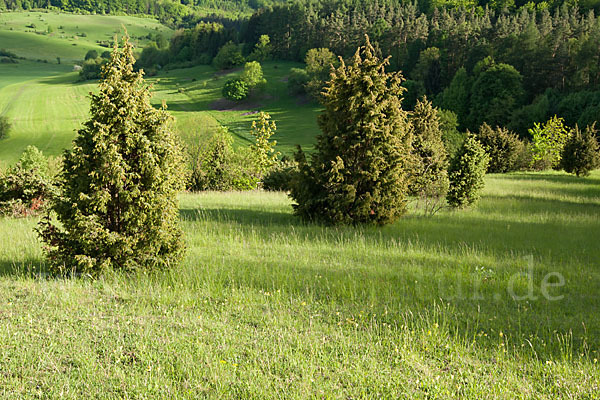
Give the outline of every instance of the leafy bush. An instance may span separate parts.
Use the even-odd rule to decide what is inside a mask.
[[[12,127],[12,126],[7,117],[5,116],[0,116],[0,139],[4,139],[4,138],[8,137],[9,134]]]
[[[452,160],[448,171],[450,182],[450,187],[447,196],[447,200],[450,205],[457,208],[465,207],[473,204],[479,199],[481,190],[484,186],[484,177],[487,169],[488,157],[482,145],[479,143],[474,135],[469,134],[460,149]]]
[[[251,61],[246,63],[243,71],[240,77],[248,86],[251,89],[259,85],[263,85],[266,83],[266,79],[264,78],[262,68],[259,62],[255,61]]]
[[[84,81],[87,80],[91,80],[100,79],[102,71],[102,67],[106,64],[107,60],[100,58],[90,59],[84,62],[82,68],[79,72],[80,79]]]
[[[90,60],[90,59],[94,60],[99,57],[98,54],[99,53],[95,50],[89,50],[86,54],[84,58],[85,61]]]
[[[238,45],[232,42],[229,42],[220,49],[216,55],[213,60],[213,66],[218,69],[222,70],[229,69],[244,63],[244,58]]]
[[[327,48],[315,48],[308,51],[305,58],[306,70],[309,80],[306,86],[306,91],[313,97],[317,99],[321,99],[322,91],[326,83],[329,79],[332,68],[339,66],[339,61],[335,54]]]
[[[180,152],[175,136],[170,127],[172,117],[163,109],[156,109],[150,103],[150,92],[142,77],[142,73],[134,71],[133,47],[125,36],[123,49],[115,48],[108,64],[103,70],[103,75],[98,94],[91,94],[90,118],[79,131],[72,148],[64,153],[63,168],[58,180],[59,194],[52,203],[52,211],[39,223],[38,232],[46,246],[46,251],[52,270],[59,273],[72,272],[97,275],[108,269],[143,270],[172,265],[178,262],[183,254],[182,232],[179,226],[177,194],[183,183]]]
[[[489,157],[489,160],[487,172],[494,173],[503,173],[518,170],[517,162],[519,154],[523,147],[522,143],[516,135],[501,127],[491,128],[486,122],[480,127],[476,136],[477,140],[482,144]]]
[[[569,132],[565,126],[562,118],[555,116],[542,125],[537,123],[529,131],[532,137],[532,166],[537,169],[557,168],[560,163],[562,150],[569,136]]]
[[[53,179],[49,171],[48,161],[36,147],[32,146],[28,146],[16,164],[10,168],[4,175],[0,175],[0,214],[16,216],[27,216],[42,211],[47,202],[52,196],[55,190]]]
[[[233,136],[224,128],[219,128],[205,144],[194,149],[190,152],[191,166],[191,173],[188,188],[193,191],[216,190],[216,191],[245,190],[255,189],[258,185],[260,174],[256,166],[256,161],[253,154],[247,149],[233,150]]]
[[[418,101],[409,119],[411,125],[413,138],[412,151],[414,158],[411,169],[411,181],[409,185],[409,194],[429,198],[442,197],[446,194],[448,187],[447,164],[447,154],[442,139],[442,134],[438,112],[426,98]]]
[[[296,214],[307,220],[315,220],[330,223],[368,223],[385,224],[393,221],[405,213],[410,145],[410,132],[406,112],[401,109],[401,97],[404,90],[401,86],[402,78],[401,73],[386,73],[385,69],[390,59],[380,60],[375,54],[375,50],[367,38],[366,46],[360,47],[348,65],[342,62],[339,68],[332,71],[331,78],[324,92],[324,111],[318,120],[322,133],[317,140],[316,149],[309,164],[301,148],[295,156],[300,169],[293,182],[290,196],[295,200],[294,208]]]
[[[249,59],[255,61],[265,61],[271,58],[272,47],[270,43],[270,37],[267,35],[261,35],[253,50],[249,56]]]
[[[291,95],[300,95],[306,93],[306,86],[309,80],[309,76],[305,69],[296,68],[292,68],[289,75],[287,84],[288,90]]]
[[[522,171],[531,170],[533,161],[532,157],[531,144],[529,141],[524,140],[520,140],[519,145],[517,149],[517,153],[514,166],[514,170],[518,171]]]
[[[222,89],[222,93],[223,97],[229,100],[236,101],[240,101],[244,99],[248,96],[250,90],[247,83],[243,79],[239,78],[235,78],[227,81]]]
[[[581,132],[577,126],[574,129],[562,150],[561,159],[561,166],[566,172],[575,174],[578,176],[587,176],[594,169],[600,166],[600,156],[598,143],[595,137],[596,131],[594,125],[587,127],[585,131]]]

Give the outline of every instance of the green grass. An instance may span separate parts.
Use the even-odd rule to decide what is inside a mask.
[[[139,46],[143,46],[148,40],[139,38],[150,33],[161,33],[166,37],[173,35],[170,29],[153,19],[123,16],[79,15],[54,12],[45,13],[41,12],[6,12],[0,14],[0,47],[11,51],[22,57],[33,60],[46,60],[56,64],[56,57],[60,56],[63,63],[71,63],[82,60],[88,50],[94,49],[100,52],[108,49],[99,45],[98,42],[109,41],[111,44],[115,35],[123,33],[122,25],[126,28],[134,43]],[[48,27],[53,29],[53,33],[47,33]],[[35,24],[35,28],[28,28],[30,24]]]
[[[0,47],[14,52],[27,60],[19,60],[19,64],[0,64],[0,114],[8,117],[13,127],[9,138],[0,143],[0,167],[14,163],[27,145],[35,145],[47,155],[56,156],[69,147],[76,131],[88,117],[89,92],[96,90],[97,82],[79,82],[77,73],[73,72],[73,62],[82,60],[88,49],[106,50],[96,42],[110,40],[116,32],[122,32],[121,25],[125,25],[140,49],[147,41],[141,38],[149,33],[163,32],[168,38],[173,32],[154,20],[145,18],[29,12],[0,13]],[[269,112],[277,124],[278,130],[273,139],[278,141],[278,151],[291,154],[297,144],[310,148],[319,131],[316,120],[319,110],[319,105],[288,95],[286,79],[290,69],[302,65],[288,62],[269,62],[262,65],[268,84],[244,102],[223,107],[215,106],[222,99],[221,90],[226,80],[239,74],[239,70],[223,74],[208,66],[163,71],[148,80],[155,88],[153,103],[159,107],[163,99],[176,119],[175,128],[186,144],[194,144],[207,138],[220,125],[225,126],[234,134],[236,146],[247,145],[251,139],[250,126],[258,110]],[[38,33],[46,30],[49,25],[55,30],[52,34],[43,35]],[[55,60],[58,55],[62,59],[59,66]],[[35,32],[27,25],[36,24]],[[37,62],[39,58],[50,62]],[[80,36],[83,31],[87,37]]]
[[[200,398],[542,398],[595,398],[600,391],[600,295],[600,170],[591,176],[580,179],[560,173],[529,173],[488,176],[483,198],[476,208],[460,212],[443,211],[430,218],[414,213],[387,227],[334,228],[300,223],[291,213],[290,202],[283,193],[210,193],[181,195],[181,213],[188,249],[185,261],[175,269],[150,275],[108,276],[96,281],[84,278],[52,279],[35,274],[45,265],[33,231],[34,219],[0,219],[0,344],[0,392],[4,398]],[[564,286],[548,288],[550,296],[565,296],[552,302],[543,296],[541,284],[548,272],[564,276]],[[518,296],[526,294],[531,270],[534,300],[514,300],[509,289]]]
[[[205,139],[220,125],[228,127],[234,135],[236,145],[248,145],[251,139],[250,130],[251,123],[256,117],[252,112],[259,110],[269,112],[277,123],[278,131],[272,138],[278,142],[278,151],[290,154],[298,143],[309,148],[319,131],[316,120],[320,108],[314,103],[300,104],[299,99],[289,96],[284,79],[291,69],[299,64],[280,62],[269,62],[264,65],[265,75],[269,83],[263,91],[255,94],[245,102],[234,106],[235,110],[224,111],[216,110],[214,104],[221,99],[221,89],[226,80],[239,73],[239,71],[225,75],[217,74],[214,68],[206,66],[166,71],[147,80],[154,85],[153,103],[158,107],[164,100],[176,121],[175,128],[186,144],[191,144]],[[27,145],[35,145],[48,155],[55,156],[70,146],[78,127],[87,120],[89,113],[89,92],[97,90],[97,82],[78,82],[78,76],[69,66],[22,61],[18,64],[0,64],[0,115],[6,115],[13,125],[10,136],[0,143],[0,164],[14,163]]]
[[[237,145],[247,145],[251,142],[250,127],[252,122],[257,116],[251,113],[259,110],[270,113],[277,126],[277,132],[272,139],[277,141],[279,151],[289,154],[294,151],[296,144],[311,147],[319,131],[316,120],[320,107],[315,103],[306,103],[288,94],[286,79],[291,68],[300,67],[301,64],[286,62],[265,62],[262,67],[267,83],[266,87],[254,94],[247,100],[239,104],[231,104],[223,110],[215,110],[215,103],[222,99],[221,90],[227,80],[240,74],[240,70],[226,74],[218,73],[213,67],[205,66],[168,71],[147,80],[155,85],[154,102],[157,106],[164,100],[177,121],[177,130],[184,139],[196,136],[203,136],[207,129],[220,125],[225,126],[234,134]]]

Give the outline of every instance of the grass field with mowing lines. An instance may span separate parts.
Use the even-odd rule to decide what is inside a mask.
[[[77,73],[73,72],[73,62],[82,60],[88,49],[104,50],[95,41],[111,40],[115,33],[122,32],[121,23],[125,25],[140,49],[147,40],[141,38],[149,33],[163,32],[168,38],[173,32],[151,19],[129,17],[89,16],[49,13],[0,13],[0,39],[3,47],[29,60],[20,60],[19,64],[0,64],[0,115],[6,115],[13,125],[12,134],[0,144],[0,166],[14,163],[27,145],[35,145],[48,155],[56,156],[69,146],[77,128],[87,119],[89,103],[88,93],[96,89],[97,82],[79,82]],[[250,124],[259,110],[269,112],[278,125],[278,131],[273,138],[278,141],[278,150],[289,155],[298,144],[310,149],[319,131],[316,120],[320,106],[288,95],[286,79],[290,69],[302,65],[288,62],[269,62],[262,65],[268,84],[241,104],[217,105],[222,102],[221,89],[227,80],[238,75],[240,70],[222,73],[209,66],[204,66],[160,72],[157,76],[146,79],[154,86],[154,104],[159,107],[163,99],[176,120],[175,128],[186,144],[196,144],[206,139],[219,125],[226,126],[234,135],[236,145],[247,145],[250,139]],[[28,25],[34,23],[38,32],[46,31],[49,25],[55,32],[47,35],[36,34]],[[35,62],[38,58],[47,59],[48,63]],[[56,56],[61,56],[62,65],[56,63]]]
[[[432,217],[411,215],[388,227],[336,228],[303,224],[291,214],[290,202],[283,193],[219,193],[185,194],[181,196],[181,215],[188,249],[184,264],[170,271],[138,276],[108,276],[96,281],[83,278],[49,279],[38,276],[44,264],[39,245],[32,231],[36,219],[0,219],[0,343],[4,344],[0,357],[1,394],[5,398],[55,397],[138,398],[453,398],[594,398],[600,390],[600,315],[600,269],[600,171],[582,180],[560,173],[489,175],[481,204],[469,211],[443,211]],[[564,285],[547,288],[548,294],[560,300],[546,300],[541,283],[550,272],[564,277]],[[513,299],[527,294],[530,274],[536,299]]]
[[[259,110],[270,112],[279,129],[273,139],[278,141],[278,150],[284,153],[292,153],[297,143],[309,148],[319,131],[316,120],[320,108],[314,103],[301,104],[300,100],[289,96],[284,78],[297,63],[269,62],[264,65],[265,75],[269,83],[263,91],[255,94],[244,103],[231,105],[235,110],[216,110],[214,104],[221,99],[221,89],[225,82],[240,73],[218,74],[214,68],[207,66],[168,71],[147,79],[154,87],[153,103],[158,107],[164,100],[175,119],[175,128],[186,144],[192,144],[204,140],[220,125],[228,127],[233,134],[237,145],[247,145],[250,140],[250,124],[257,117],[252,113]],[[18,64],[0,65],[0,114],[6,115],[13,125],[11,136],[0,143],[0,163],[8,164],[14,162],[27,145],[35,145],[49,155],[58,155],[69,146],[77,128],[88,119],[89,100],[88,93],[97,89],[97,82],[78,82],[78,73],[70,72],[68,67],[27,61],[22,61]]]

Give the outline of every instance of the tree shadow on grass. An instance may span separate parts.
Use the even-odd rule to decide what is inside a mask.
[[[334,303],[339,309],[354,315],[367,310],[378,315],[387,314],[387,323],[399,323],[407,315],[427,315],[442,304],[441,318],[452,333],[467,340],[480,331],[490,335],[502,331],[519,345],[527,338],[539,355],[558,354],[561,347],[554,334],[573,332],[574,347],[579,349],[586,334],[588,344],[600,345],[600,335],[587,335],[586,329],[594,330],[600,327],[599,319],[586,311],[600,307],[598,297],[590,296],[600,285],[597,274],[592,277],[595,264],[583,266],[579,273],[563,265],[555,267],[565,276],[566,284],[558,293],[565,296],[561,301],[549,301],[540,295],[540,283],[558,260],[565,260],[575,249],[568,245],[558,254],[551,255],[548,263],[538,263],[549,249],[535,249],[535,245],[549,239],[531,234],[545,230],[519,222],[507,231],[505,223],[473,217],[456,221],[451,214],[433,218],[409,217],[387,228],[351,227],[332,227],[302,223],[289,213],[247,209],[210,209],[206,210],[187,210],[182,219],[213,225],[224,224],[223,230],[232,229],[238,237],[259,237],[258,242],[245,245],[243,252],[231,251],[224,243],[222,249],[214,249],[222,263],[218,268],[206,270],[207,276],[199,279],[221,280],[224,285],[239,286],[272,293],[280,289],[297,297],[306,297],[324,305]],[[513,276],[518,276],[515,294],[520,296],[527,292],[527,283],[522,276],[529,262],[523,256],[534,252],[533,277],[536,301],[512,299],[509,284]],[[287,237],[282,243],[294,249],[292,254],[279,253],[282,237]],[[188,263],[212,263],[210,259],[188,259]],[[477,254],[464,253],[465,249],[479,244]],[[490,350],[497,348],[497,341],[489,341]],[[580,237],[589,233],[583,228],[577,233]],[[552,235],[554,227],[546,230],[545,235]],[[521,231],[515,238],[510,231]],[[491,252],[500,257],[489,259]],[[515,245],[525,241],[520,249]]]
[[[577,262],[587,265],[597,265],[600,253],[592,243],[591,238],[600,237],[600,227],[594,217],[600,213],[600,204],[579,204],[574,202],[523,196],[514,197],[517,203],[503,203],[506,197],[487,196],[479,205],[479,211],[446,211],[431,217],[410,215],[400,219],[394,224],[383,227],[371,226],[330,226],[303,221],[289,212],[251,208],[217,208],[181,209],[180,214],[183,221],[233,224],[241,236],[259,228],[267,236],[273,234],[285,234],[293,230],[301,232],[306,240],[324,240],[336,243],[358,235],[373,243],[394,245],[398,243],[418,243],[424,250],[453,252],[460,248],[468,248],[499,257],[514,255],[530,255],[552,263],[558,260]],[[499,211],[503,218],[489,218]]]
[[[43,84],[52,85],[58,84],[61,85],[68,84],[74,86],[80,86],[92,84],[98,84],[99,80],[88,80],[84,81],[80,80],[78,76],[76,76],[69,74],[63,74],[39,80],[39,83]]]
[[[0,277],[11,277],[20,276],[33,277],[48,276],[48,271],[46,263],[43,259],[29,258],[24,260],[18,261],[4,259],[0,259]]]
[[[496,175],[498,177],[505,177],[510,180],[521,181],[539,182],[543,181],[562,184],[583,184],[590,185],[593,187],[600,188],[600,180],[593,177],[579,177],[572,175],[563,174],[527,173],[514,173],[516,174]]]
[[[257,226],[270,227],[277,226],[281,228],[288,227],[295,225],[306,225],[291,213],[260,210],[247,208],[243,209],[209,208],[202,208],[198,209],[180,209],[180,216],[183,221],[202,221],[225,222],[231,222],[245,226]]]

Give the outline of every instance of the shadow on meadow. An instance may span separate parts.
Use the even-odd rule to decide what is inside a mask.
[[[17,261],[4,259],[0,259],[0,277],[8,277],[23,276],[32,277],[47,276],[47,267],[43,258],[28,258],[23,260]]]
[[[79,79],[79,75],[67,74],[62,74],[39,80],[38,82],[42,84],[51,85],[63,85],[68,84],[72,86],[80,86],[92,84],[97,85],[99,81],[97,80],[92,80],[82,81]]]
[[[548,182],[560,184],[577,184],[579,185],[584,184],[596,189],[597,189],[600,194],[600,179],[593,177],[578,177],[574,175],[546,173],[513,173],[515,174],[499,175],[494,175],[497,177],[504,176],[508,179],[516,181],[541,182]],[[558,190],[564,190],[563,186]]]
[[[551,263],[559,260],[596,266],[600,257],[600,252],[593,238],[600,237],[600,227],[595,219],[587,221],[585,216],[595,217],[600,211],[600,206],[595,204],[577,204],[569,201],[551,200],[522,196],[514,197],[516,204],[508,202],[504,196],[486,196],[479,206],[478,211],[445,211],[431,217],[415,215],[409,215],[388,226],[331,227],[304,222],[290,212],[255,209],[221,208],[183,209],[179,213],[184,221],[203,221],[207,223],[234,223],[241,236],[259,228],[265,236],[287,234],[291,231],[300,232],[308,240],[324,240],[330,243],[342,242],[360,236],[373,243],[393,246],[400,242],[418,244],[421,248],[431,251],[457,252],[467,248],[498,257],[526,256],[531,255],[543,261]],[[500,218],[489,218],[494,213],[505,214]],[[580,217],[568,222],[569,216]],[[528,217],[521,221],[521,216]]]
[[[222,248],[211,251],[218,253],[218,260],[188,257],[187,263],[214,264],[223,263],[199,274],[196,279],[221,282],[225,286],[240,286],[271,293],[279,289],[297,296],[311,299],[320,304],[334,304],[341,310],[354,315],[365,311],[386,316],[382,321],[390,323],[398,322],[408,314],[423,314],[441,306],[444,311],[439,317],[453,334],[468,341],[480,331],[494,336],[487,345],[497,348],[497,334],[501,331],[518,345],[527,340],[539,355],[560,353],[561,349],[557,336],[571,333],[574,347],[600,345],[600,336],[593,334],[600,327],[598,319],[587,311],[600,307],[599,297],[589,295],[600,288],[600,281],[590,265],[578,270],[562,265],[552,265],[552,261],[567,258],[573,249],[566,249],[559,256],[553,255],[544,262],[545,251],[524,245],[520,255],[513,243],[490,247],[488,243],[469,243],[461,233],[476,219],[467,219],[454,225],[450,218],[406,218],[390,228],[337,228],[300,222],[290,213],[243,209],[204,209],[182,211],[184,221],[204,222],[226,232],[230,229],[237,238],[252,238],[242,249],[231,249],[224,243]],[[558,271],[565,277],[566,284],[551,295],[563,296],[559,301],[545,298],[540,286],[547,273]],[[510,235],[501,224],[485,222],[470,236],[486,241],[501,241],[500,232]],[[529,264],[525,255],[536,252],[529,276]],[[530,275],[534,290],[532,298],[521,298],[528,295]],[[292,254],[281,253],[289,245]]]
[[[598,222],[599,205],[594,203],[578,203],[569,198],[575,194],[593,200],[597,190],[592,179],[581,181],[576,178],[559,176],[553,182],[587,184],[590,188],[551,187],[559,199],[543,198],[544,188],[531,187],[531,195],[486,195],[475,209],[460,211],[443,211],[432,217],[415,215],[406,216],[393,225],[382,227],[332,227],[304,222],[294,216],[289,208],[273,209],[249,202],[244,208],[214,207],[181,210],[181,217],[186,223],[202,224],[224,232],[226,237],[253,238],[242,253],[230,252],[226,244],[220,249],[224,262],[218,278],[226,284],[248,286],[257,290],[272,291],[281,288],[301,296],[308,295],[322,302],[334,302],[347,310],[359,310],[375,305],[375,312],[389,311],[389,318],[398,320],[405,313],[425,312],[440,304],[449,307],[446,323],[451,326],[450,331],[467,340],[479,330],[489,333],[502,331],[518,344],[527,342],[539,354],[560,354],[566,335],[576,349],[600,347],[600,320],[590,311],[600,308],[600,298],[594,294],[600,292],[600,249],[597,245],[600,229]],[[565,284],[555,293],[565,297],[557,301],[542,297],[541,284],[547,274],[556,272],[564,276]],[[537,299],[518,298],[528,293],[530,276]],[[277,251],[289,245],[295,249],[292,256]],[[497,341],[490,341],[490,349],[497,345]],[[556,178],[551,174],[540,179]]]

